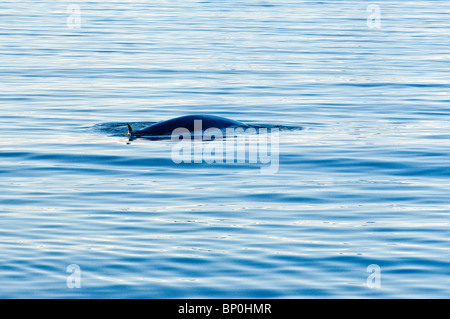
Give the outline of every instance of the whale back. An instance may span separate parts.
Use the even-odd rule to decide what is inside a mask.
[[[139,137],[142,136],[164,136],[171,135],[174,130],[178,128],[184,128],[192,132],[196,131],[198,127],[195,124],[195,120],[201,120],[201,129],[204,130],[211,128],[224,129],[230,127],[243,127],[248,126],[240,122],[216,116],[204,115],[189,115],[168,120],[154,124],[142,130],[136,131],[135,135]]]

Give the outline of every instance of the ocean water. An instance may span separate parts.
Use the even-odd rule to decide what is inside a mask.
[[[450,3],[446,1],[295,1],[291,0],[151,1],[4,1],[0,2],[0,248],[0,298],[450,298]],[[280,128],[270,172],[267,162],[175,162],[173,156],[174,140],[128,140],[125,123],[141,126],[187,114],[215,114],[259,127]],[[248,140],[266,141],[267,135],[245,134]]]

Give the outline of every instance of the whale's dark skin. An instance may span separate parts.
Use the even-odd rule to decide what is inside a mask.
[[[141,130],[134,131],[128,123],[128,126],[130,135],[134,137],[157,137],[170,136],[175,129],[184,128],[191,132],[195,132],[197,128],[194,121],[197,120],[201,120],[201,129],[204,130],[211,128],[224,129],[231,127],[247,127],[246,124],[236,121],[216,116],[206,115],[187,115],[157,123]]]

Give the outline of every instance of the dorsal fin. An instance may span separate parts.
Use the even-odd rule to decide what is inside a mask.
[[[130,124],[127,123],[128,128],[128,132],[127,135],[133,135],[134,132],[133,129],[130,125]]]

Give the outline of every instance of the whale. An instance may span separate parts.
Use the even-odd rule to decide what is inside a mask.
[[[134,131],[130,124],[127,124],[128,128],[128,134],[132,137],[152,137],[154,138],[170,136],[175,129],[186,129],[191,133],[199,131],[203,131],[209,129],[217,129],[222,130],[233,127],[248,127],[248,125],[241,122],[217,116],[207,115],[186,115],[153,124],[146,128]]]

